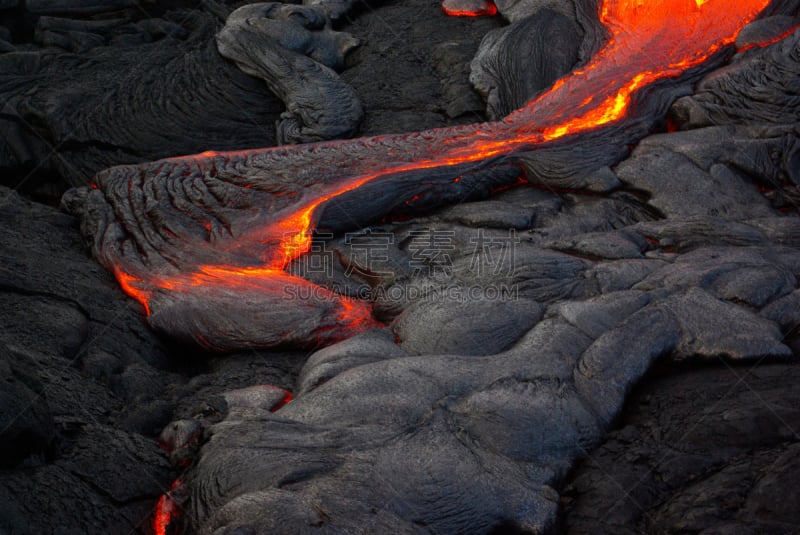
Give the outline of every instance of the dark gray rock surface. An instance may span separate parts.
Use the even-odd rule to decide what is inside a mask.
[[[84,15],[117,10],[134,7],[137,3],[136,0],[79,0],[75,1],[55,0],[26,0],[23,5],[25,9],[35,14],[63,14]]]
[[[244,72],[263,79],[269,89],[285,103],[286,107],[277,126],[277,140],[278,144],[311,142],[353,136],[358,130],[363,118],[363,111],[359,97],[353,88],[340,79],[334,70],[343,68],[345,55],[358,45],[358,40],[348,34],[326,29],[327,20],[322,13],[309,7],[275,3],[258,3],[238,8],[229,15],[224,26],[215,37],[218,50],[222,56],[232,61]]]
[[[115,26],[103,21],[77,31],[66,22],[39,19],[37,34],[42,48],[16,50],[0,57],[0,90],[4,104],[0,145],[0,168],[4,169],[3,183],[10,186],[22,182],[22,190],[37,192],[37,186],[50,181],[49,188],[89,184],[93,174],[114,164],[146,161],[171,155],[269,145],[275,142],[274,122],[282,111],[282,103],[267,90],[263,82],[248,76],[218,54],[212,37],[221,23],[210,14],[199,11],[178,11],[148,24],[121,19]],[[80,45],[75,43],[76,33],[83,37]],[[54,173],[62,179],[52,184]]]
[[[562,494],[565,533],[604,533],[795,533],[800,525],[797,493],[793,485],[783,485],[798,476],[797,458],[800,423],[797,393],[798,368],[796,360],[791,365],[761,362],[740,366],[720,362],[703,369],[663,367],[639,386],[631,398],[616,430],[578,467]],[[796,347],[797,331],[792,336]]]
[[[472,63],[470,80],[486,100],[488,116],[492,119],[498,119],[521,107],[531,98],[571,71],[578,61],[582,39],[581,30],[575,18],[544,8],[537,16],[525,18],[506,27],[492,31],[483,40],[480,48]]]
[[[166,384],[177,381],[163,345],[141,324],[138,309],[125,299],[112,278],[83,253],[77,221],[51,208],[26,201],[4,188],[0,197],[2,222],[0,288],[4,329],[0,335],[3,383],[0,389],[4,470],[0,485],[1,528],[11,533],[57,532],[61,529],[80,531],[147,532],[147,520],[155,500],[169,485],[172,473],[152,436],[173,416],[170,405],[160,401]]]
[[[140,306],[123,295],[115,280],[86,254],[77,220],[53,208],[26,200],[6,188],[0,189],[0,312],[3,327],[0,333],[0,446],[3,456],[0,480],[0,530],[9,533],[150,533],[155,503],[179,473],[170,467],[156,437],[175,416],[203,414],[212,417],[215,396],[232,388],[248,386],[256,381],[290,388],[300,360],[297,355],[239,354],[217,361],[184,349],[166,346],[142,323]]]

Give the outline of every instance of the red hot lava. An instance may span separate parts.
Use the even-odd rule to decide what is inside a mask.
[[[455,166],[522,152],[551,141],[614,124],[625,118],[635,92],[657,80],[677,77],[734,42],[741,28],[753,20],[771,1],[767,0],[600,0],[598,16],[610,35],[604,47],[584,66],[561,79],[547,91],[501,121],[418,133],[246,151],[247,161],[258,161],[277,177],[318,176],[325,178],[314,195],[301,196],[298,204],[261,219],[230,242],[211,246],[240,253],[249,261],[240,265],[210,265],[201,263],[171,275],[126,272],[123,259],[116,263],[116,275],[125,292],[139,300],[150,314],[151,298],[156,291],[189,292],[196,286],[213,287],[230,292],[268,292],[281,285],[308,285],[312,284],[285,272],[288,263],[309,251],[317,209],[331,199],[393,173],[453,167],[454,179],[461,173]],[[338,302],[338,322],[347,336],[368,328],[374,324],[368,303],[331,294],[331,301]],[[201,164],[220,155],[206,153],[187,157]]]
[[[487,0],[463,2],[445,0],[442,5],[444,12],[450,16],[465,16],[469,17],[486,16],[492,16],[497,14],[497,8],[492,0]]]
[[[153,530],[156,535],[167,535],[170,533],[171,525],[176,521],[177,517],[180,513],[181,508],[178,500],[174,494],[179,491],[183,485],[183,481],[179,479],[172,483],[171,489],[160,497],[157,503],[153,521]]]

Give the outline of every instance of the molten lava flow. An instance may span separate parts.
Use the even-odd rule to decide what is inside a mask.
[[[309,251],[318,208],[332,199],[381,178],[417,170],[452,168],[454,183],[460,179],[465,164],[482,162],[490,158],[513,158],[514,154],[531,150],[538,145],[619,122],[627,117],[638,91],[658,80],[676,77],[705,61],[735,40],[741,28],[755,18],[771,1],[765,0],[601,0],[598,15],[608,32],[608,41],[589,63],[554,84],[550,89],[501,121],[448,129],[446,137],[438,131],[247,151],[247,160],[265,162],[279,177],[320,176],[319,186],[309,196],[298,195],[298,204],[262,218],[263,224],[254,225],[233,238],[239,242],[222,246],[226,252],[241,251],[242,265],[211,265],[201,262],[176,274],[154,276],[138,272],[128,273],[119,265],[115,273],[124,291],[143,303],[149,315],[152,295],[159,290],[187,292],[198,286],[214,286],[259,292],[275,287],[276,278],[290,284],[309,284],[284,272],[290,262]],[[338,303],[338,321],[352,333],[373,326],[369,304],[330,294]],[[202,166],[217,157],[234,157],[237,153],[209,153],[187,157]],[[242,187],[260,188],[257,180]],[[319,157],[309,161],[308,154]]]
[[[137,278],[125,272],[121,269],[115,269],[115,275],[121,287],[126,294],[141,302],[145,309],[145,313],[149,316],[151,314],[151,310],[149,304],[152,292],[139,288],[146,285],[146,281]]]
[[[476,4],[468,1],[467,5],[462,5],[457,2],[449,2],[445,0],[442,5],[442,7],[445,13],[450,16],[465,16],[469,17],[490,16],[497,14],[497,8],[493,2],[494,1],[488,0]]]
[[[180,511],[180,507],[174,495],[181,487],[184,483],[179,479],[172,483],[170,491],[162,495],[158,500],[153,520],[153,530],[156,535],[167,535],[170,526],[175,520]]]

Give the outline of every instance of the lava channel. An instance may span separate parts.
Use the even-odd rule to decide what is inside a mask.
[[[135,245],[95,235],[95,253],[103,264],[114,271],[123,289],[143,304],[153,326],[218,350],[249,346],[327,344],[375,326],[369,303],[336,295],[286,271],[291,262],[309,251],[322,207],[340,196],[367,185],[406,175],[425,177],[427,173],[446,174],[455,183],[468,170],[512,162],[514,155],[634,120],[636,98],[642,90],[660,80],[676,78],[703,64],[734,42],[740,30],[769,5],[770,0],[601,0],[598,10],[599,21],[606,29],[607,41],[588,63],[556,82],[551,88],[500,121],[414,133],[222,153],[206,153],[106,171],[97,175],[98,195],[120,198],[109,202],[122,222],[122,235],[140,225]],[[223,204],[230,188],[237,189],[237,202],[247,205],[231,216],[237,207],[225,206],[213,226],[194,215],[204,207],[185,208],[190,215],[179,225],[169,223],[154,231],[149,220],[162,218],[157,203],[137,206],[152,188],[169,192],[186,180],[186,168],[203,175],[201,186],[215,189],[214,194]],[[287,286],[312,287],[322,309],[308,311],[299,319],[292,315],[296,303],[281,304]],[[247,317],[272,303],[288,316],[285,325],[274,325],[275,317]],[[229,312],[221,328],[219,315],[203,316],[222,302]],[[268,336],[260,334],[266,322],[276,332]],[[288,193],[275,187],[284,183]],[[152,259],[159,255],[165,259],[157,263]],[[251,304],[258,294],[264,298]]]

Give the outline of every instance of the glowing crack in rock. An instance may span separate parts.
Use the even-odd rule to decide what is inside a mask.
[[[497,14],[497,8],[494,3],[490,0],[445,0],[442,4],[443,11],[450,16],[464,16],[468,17],[487,16],[492,16]]]
[[[154,535],[167,535],[171,533],[170,528],[180,514],[181,508],[176,493],[180,492],[183,485],[183,481],[179,479],[173,482],[170,490],[161,496],[157,502],[152,524]]]
[[[660,0],[604,0],[599,4],[598,17],[607,32],[607,41],[589,62],[501,121],[405,134],[226,153],[208,153],[107,170],[96,177],[97,190],[90,192],[107,213],[96,218],[95,255],[115,274],[125,292],[142,303],[151,323],[160,329],[218,350],[249,346],[328,344],[374,326],[369,303],[334,294],[286,271],[291,262],[309,251],[320,214],[328,203],[357,189],[401,177],[439,173],[456,184],[466,172],[503,165],[523,172],[513,156],[556,142],[563,143],[632,119],[632,104],[643,90],[658,81],[678,77],[709,60],[734,42],[740,30],[770,4],[769,0]],[[277,324],[274,316],[264,319],[246,317],[275,303],[277,315],[296,308],[297,302],[285,299],[288,286],[314,290],[319,307],[302,311],[302,318],[288,317],[286,326]],[[175,221],[163,213],[163,199],[179,189],[219,204],[211,207],[174,200],[167,210],[177,211],[181,219]],[[210,309],[223,305],[232,310],[221,327],[218,315],[204,320]],[[253,340],[253,333],[265,326],[247,324],[270,323],[274,334]],[[516,176],[512,183],[525,182],[525,176]]]

